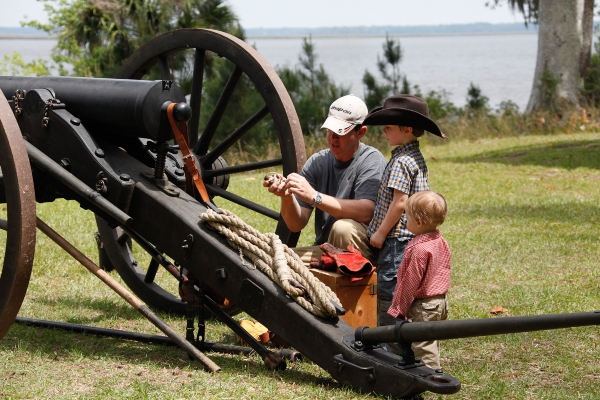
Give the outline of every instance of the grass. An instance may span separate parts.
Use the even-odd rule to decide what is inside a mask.
[[[600,247],[598,243],[598,224],[600,220],[600,133],[581,133],[454,141],[441,145],[424,141],[422,148],[430,170],[431,187],[445,196],[450,207],[447,220],[441,229],[453,252],[452,284],[449,294],[451,319],[488,318],[493,307],[507,308],[507,315],[527,315],[600,310]],[[373,398],[339,386],[321,369],[309,361],[289,364],[287,371],[269,372],[258,357],[208,354],[223,370],[218,375],[206,373],[179,349],[31,327],[15,324],[0,342],[0,399],[48,398],[161,398],[268,399],[344,399]],[[456,395],[440,396],[425,392],[424,399],[600,399],[600,333],[597,326],[488,337],[451,340],[442,343],[442,363],[446,372],[460,379],[463,388]],[[35,265],[28,293],[19,315],[23,316],[159,334],[158,330],[39,232]],[[91,258],[96,259],[93,216],[73,203],[60,201],[38,205],[38,215]],[[278,198],[266,195],[260,184],[262,173],[232,178],[231,187],[277,210]],[[207,340],[236,344],[236,337],[218,322],[209,323]],[[263,231],[274,230],[273,224],[224,202],[218,202]],[[185,320],[164,315],[164,319],[183,334]],[[309,245],[313,232],[309,228],[302,234],[299,245]]]

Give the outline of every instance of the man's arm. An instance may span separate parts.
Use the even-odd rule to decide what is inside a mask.
[[[293,232],[299,232],[306,226],[310,218],[312,211],[310,208],[301,207],[294,195],[290,193],[290,194],[281,197],[281,208],[280,212],[288,228]]]
[[[374,201],[367,199],[361,199],[357,200],[349,199],[341,199],[321,193],[322,201],[317,207],[323,211],[338,219],[352,219],[362,223],[368,223],[372,220],[375,205]],[[293,173],[288,176],[285,186],[286,190],[294,194],[301,200],[312,205],[315,196],[317,192],[304,177],[298,174]],[[312,210],[303,208],[295,201],[296,205],[303,210],[308,210],[307,218],[303,226],[305,226]],[[293,212],[295,218],[299,217],[298,210]],[[286,205],[291,211],[292,205]],[[283,208],[283,197],[282,199],[282,210]],[[306,215],[306,212],[301,213]]]

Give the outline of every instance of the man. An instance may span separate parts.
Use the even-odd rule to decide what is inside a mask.
[[[328,149],[322,150],[310,157],[299,174],[295,173],[290,174],[285,181],[265,182],[264,186],[268,187],[269,192],[281,197],[281,214],[289,229],[294,232],[301,231],[307,224],[313,211],[316,207],[315,224],[316,237],[313,246],[294,249],[306,265],[314,258],[319,259],[321,255],[320,244],[327,242],[336,247],[344,249],[351,243],[372,263],[376,261],[366,236],[368,225],[373,216],[377,192],[386,163],[384,156],[376,149],[361,142],[361,138],[367,133],[367,127],[361,125],[368,112],[365,102],[353,95],[346,95],[334,101],[330,107],[328,117],[322,127],[326,132]]]

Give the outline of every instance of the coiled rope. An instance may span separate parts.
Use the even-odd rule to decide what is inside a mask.
[[[221,214],[209,209],[199,217],[210,226],[224,236],[231,247],[238,250],[243,264],[247,265],[242,255],[250,259],[255,267],[264,273],[288,293],[294,300],[311,313],[320,317],[329,318],[336,315],[336,308],[334,304],[341,304],[336,294],[311,273],[301,260],[298,255],[282,242],[276,234],[272,233],[263,234],[247,224],[232,212],[223,209]]]

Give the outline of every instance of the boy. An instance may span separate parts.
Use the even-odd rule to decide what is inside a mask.
[[[404,212],[405,203],[411,194],[429,189],[427,165],[419,149],[418,139],[426,130],[445,139],[446,137],[429,117],[428,103],[417,97],[403,94],[389,97],[385,100],[383,106],[373,109],[364,120],[363,125],[384,125],[383,131],[389,144],[396,147],[392,152],[392,156],[384,171],[381,184],[378,191],[373,219],[369,225],[368,236],[372,247],[380,249],[377,266],[377,276],[378,326],[391,325],[396,322],[387,313],[395,290],[397,268],[401,261],[405,246],[415,236],[406,227]]]
[[[441,235],[437,227],[444,222],[447,211],[447,205],[443,196],[435,192],[427,190],[416,193],[407,200],[405,213],[407,221],[406,228],[416,236],[406,246],[403,259],[398,269],[398,281],[388,313],[392,317],[413,322],[446,320],[448,309],[446,295],[449,287],[451,266],[451,253],[447,243]],[[439,341],[413,342],[412,347],[415,357],[420,357],[424,364],[433,369],[441,369],[439,350]]]

